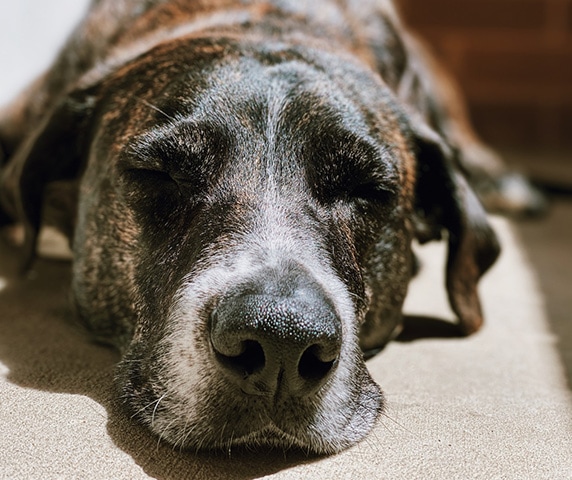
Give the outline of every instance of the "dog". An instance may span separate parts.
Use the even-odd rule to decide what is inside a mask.
[[[51,68],[0,113],[2,223],[21,222],[25,229],[24,251],[28,266],[33,258],[41,225],[53,225],[68,237],[73,251],[72,302],[80,322],[98,340],[114,345],[123,354],[115,376],[118,394],[135,417],[163,439],[180,448],[209,449],[262,445],[331,455],[355,444],[366,436],[385,407],[382,391],[368,373],[363,355],[385,345],[400,330],[402,305],[415,264],[411,248],[414,238],[422,242],[446,238],[448,245],[446,290],[463,334],[475,333],[483,322],[477,289],[478,281],[499,255],[499,245],[481,202],[513,211],[531,207],[535,192],[524,179],[518,181],[528,196],[521,204],[502,189],[503,180],[513,175],[473,133],[455,86],[423,46],[403,25],[391,1],[187,0],[95,0]]]

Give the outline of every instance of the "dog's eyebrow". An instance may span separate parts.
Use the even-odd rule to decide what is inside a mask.
[[[165,171],[175,178],[196,181],[206,177],[214,178],[221,164],[225,151],[229,148],[228,135],[212,125],[201,122],[187,121],[178,121],[155,127],[138,135],[129,141],[123,150],[122,163],[124,168],[144,169]]]
[[[129,154],[138,156],[143,161],[155,159],[167,159],[179,156],[192,157],[203,157],[216,150],[222,149],[225,143],[226,135],[218,129],[214,129],[212,125],[200,124],[189,121],[178,121],[155,127],[140,134],[129,141],[125,149]]]
[[[377,142],[373,139],[362,135],[357,135],[351,132],[337,132],[333,135],[329,134],[325,135],[320,139],[316,139],[309,154],[313,157],[312,168],[313,183],[321,183],[326,182],[332,185],[352,184],[356,182],[371,183],[388,192],[396,193],[399,189],[400,179],[396,160],[391,152],[391,148]]]

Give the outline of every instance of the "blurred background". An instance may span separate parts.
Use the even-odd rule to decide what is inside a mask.
[[[426,40],[456,78],[466,97],[474,126],[483,139],[498,150],[510,164],[528,174],[549,196],[551,207],[546,217],[516,221],[515,226],[538,275],[552,327],[557,337],[557,345],[566,369],[568,383],[572,388],[572,0],[397,0],[405,22]]]
[[[454,74],[466,96],[474,125],[483,139],[502,153],[506,160],[516,168],[528,173],[537,184],[546,191],[552,202],[550,212],[545,217],[518,221],[514,224],[537,272],[560,353],[567,370],[569,384],[572,385],[572,92],[572,0],[395,0],[406,22],[432,45],[438,56]],[[57,50],[86,8],[89,0],[0,0],[0,104],[9,100],[31,79],[49,65]]]
[[[572,0],[399,0],[405,20],[429,42],[460,83],[468,100],[474,124],[484,139],[498,147],[532,154],[538,151],[557,154],[572,151]],[[549,158],[556,163],[563,160],[562,173],[570,173],[564,166],[570,166],[572,160],[569,155],[567,159]],[[544,177],[548,172],[538,171]]]

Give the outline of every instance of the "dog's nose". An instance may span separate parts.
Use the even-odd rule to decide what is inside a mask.
[[[303,287],[288,295],[247,291],[236,295],[225,296],[211,316],[210,337],[216,359],[224,373],[247,394],[269,396],[279,393],[292,396],[304,396],[315,392],[322,386],[336,366],[342,344],[341,324],[331,304],[317,287]]]

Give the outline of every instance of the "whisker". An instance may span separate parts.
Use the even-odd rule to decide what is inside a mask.
[[[374,427],[368,434],[364,440],[364,446],[369,447],[370,451],[377,454],[381,451],[380,446],[382,441],[378,433]],[[383,425],[385,429],[389,432],[395,437],[396,435],[385,425]],[[365,460],[368,455],[369,454],[364,451],[360,453]],[[359,448],[357,452],[360,452]]]
[[[154,400],[148,404],[142,407],[134,413],[131,417],[131,419],[132,419],[137,416],[137,415],[153,405],[161,401],[164,397],[164,396],[160,398],[155,400]],[[129,398],[128,394],[123,397],[128,398]],[[154,412],[155,412],[156,406],[155,407],[153,414],[154,416]]]
[[[164,111],[155,105],[152,104],[146,100],[139,97],[135,97],[136,99],[145,105],[154,110],[160,113],[170,120],[175,121],[176,119],[172,116],[168,114]]]
[[[195,423],[186,433],[183,429],[183,434],[181,439],[181,443],[180,450],[182,451],[184,449],[188,439],[191,435],[197,426]],[[186,427],[185,425],[185,429],[186,431]]]
[[[229,438],[227,451],[228,455],[228,458],[231,459],[232,457],[232,447],[234,439],[234,430],[231,430],[231,433]]]
[[[160,397],[156,402],[156,404],[153,410],[151,418],[151,426],[153,426],[155,420],[155,416],[159,405],[162,400],[167,396],[167,393],[166,393]]]
[[[393,418],[387,414],[386,413],[382,413],[382,417],[386,418],[399,427],[406,432],[418,438],[418,434],[410,430]]]
[[[172,425],[177,422],[177,418],[175,418],[164,427],[166,428],[163,428],[158,438],[156,448],[158,451],[160,447],[160,444],[166,432],[168,432]]]
[[[186,431],[188,426],[189,418],[187,417],[183,426],[177,438],[173,443],[173,450],[175,450],[178,446],[179,452],[182,452],[184,443],[184,440],[186,435]]]

